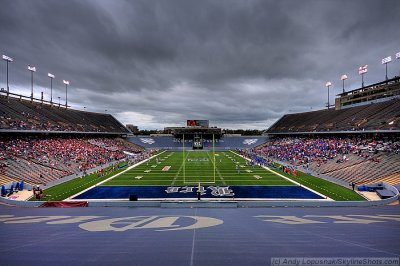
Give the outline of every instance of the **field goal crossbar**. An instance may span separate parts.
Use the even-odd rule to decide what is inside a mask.
[[[199,177],[199,180],[187,180],[186,177],[186,163],[187,157],[186,152],[196,152],[195,150],[185,151],[185,135],[184,133],[182,139],[183,147],[182,145],[183,174],[183,183],[193,185],[193,184],[198,185],[199,190],[202,183],[203,184],[216,184],[216,172],[215,153],[215,136],[216,135],[212,134],[212,156],[211,160],[213,165],[213,181],[208,181],[201,180],[201,177]]]

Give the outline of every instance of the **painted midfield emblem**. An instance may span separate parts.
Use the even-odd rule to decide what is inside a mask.
[[[151,138],[140,138],[140,140],[143,144],[144,143],[151,145],[155,143],[155,140]]]
[[[257,143],[258,139],[245,139],[243,142],[243,144],[247,145],[251,145]]]

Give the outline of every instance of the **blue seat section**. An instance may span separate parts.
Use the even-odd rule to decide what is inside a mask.
[[[266,136],[242,136],[238,137],[225,137],[221,138],[218,142],[215,143],[215,147],[219,148],[230,149],[234,149],[251,148],[255,147],[267,141],[268,137]],[[206,141],[203,146],[207,147],[208,143]]]
[[[381,189],[383,190],[376,190],[377,195],[382,199],[390,198],[396,195],[391,191],[386,189]]]
[[[178,149],[183,147],[183,142],[171,136],[167,136],[153,137],[146,136],[142,137],[129,137],[127,140],[133,143],[141,146],[148,149],[154,148],[161,149]],[[190,148],[192,147],[192,143],[187,140],[185,142],[185,148]]]
[[[215,187],[207,186],[202,189],[204,199],[205,198],[249,198],[288,199],[322,199],[324,198],[300,186],[225,186]],[[74,199],[128,199],[131,194],[137,195],[139,199],[160,198],[197,198],[197,187],[173,187],[173,188],[165,186],[97,186],[75,197]]]
[[[265,142],[266,142],[267,138],[266,136],[243,136],[237,137],[223,137],[215,141],[214,147],[218,149],[224,149],[229,150],[247,148],[252,148]],[[184,146],[182,140],[169,136],[150,137],[144,136],[146,137],[132,137],[128,138],[129,141],[140,146],[150,149],[152,148],[163,149],[180,149]],[[212,148],[212,140],[203,139],[203,146],[205,149]],[[185,140],[185,148],[192,148],[192,140]]]

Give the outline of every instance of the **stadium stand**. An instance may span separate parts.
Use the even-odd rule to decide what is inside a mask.
[[[307,172],[309,170],[315,174],[329,176],[348,183],[364,184],[384,181],[393,184],[400,184],[400,138],[398,134],[355,134],[344,136],[339,134],[331,135],[324,135],[302,134],[300,133],[296,135],[288,135],[271,137],[267,142],[256,147],[253,152],[268,159],[292,165],[293,167]],[[376,113],[376,117],[385,117],[380,113]]]
[[[268,137],[264,136],[227,136],[215,140],[214,148],[221,150],[237,149],[244,148],[252,148],[260,144],[265,142]],[[172,136],[140,136],[138,137],[128,137],[129,141],[136,144],[147,148],[170,149],[174,150],[177,149],[182,149],[183,143],[181,139],[176,138]],[[203,139],[203,144],[205,149],[209,149],[212,148],[212,140]],[[188,149],[192,147],[192,140],[185,140],[185,149],[188,148]]]
[[[29,130],[53,132],[55,131],[82,132],[98,132],[129,133],[129,131],[117,120],[110,114],[106,114],[80,111],[54,105],[33,101],[25,100],[25,99],[2,95],[0,98],[0,129],[13,131],[14,130]]]
[[[382,130],[400,130],[400,99],[396,98],[388,101],[377,103],[371,103],[366,105],[337,110],[332,109],[301,113],[291,114],[285,115],[267,130],[266,133],[273,134],[309,132],[349,131]]]
[[[400,172],[397,172],[397,173],[386,175],[388,176],[378,177],[374,177],[366,180],[360,183],[363,184],[367,184],[377,182],[385,182],[392,185],[400,184]]]
[[[129,154],[141,154],[144,148],[119,138],[100,138],[68,137],[36,137],[4,137],[0,139],[0,150],[2,170],[2,175],[1,182],[6,183],[10,181],[21,180],[31,184],[44,184],[71,174],[76,174],[109,162],[112,162],[127,158]]]

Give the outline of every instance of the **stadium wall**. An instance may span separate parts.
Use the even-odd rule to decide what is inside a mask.
[[[375,134],[380,133],[378,134],[384,133],[388,133],[386,134],[393,133],[400,133],[400,130],[360,130],[358,131],[318,131],[306,132],[308,131],[302,132],[274,132],[270,133],[266,132],[265,135],[273,136],[274,135],[292,135],[290,136],[297,135],[338,135],[347,134],[345,135],[352,134]]]
[[[188,201],[170,201],[166,200],[154,201],[111,201],[103,200],[89,201],[89,207],[149,207],[172,208],[180,207],[181,208],[187,208],[196,207],[200,208],[205,207],[209,208],[210,207],[214,208],[221,207],[231,207],[235,208],[240,207],[360,207],[383,206],[394,202],[399,199],[399,191],[393,186],[389,184],[380,182],[381,183],[370,184],[375,185],[381,184],[386,189],[392,191],[395,195],[390,198],[380,200],[368,201],[290,201],[286,200],[278,201],[257,201],[253,200],[245,201],[230,201],[222,200],[218,201],[212,200]],[[19,201],[11,200],[0,197],[0,202],[20,207],[38,207],[44,203],[44,201]]]

